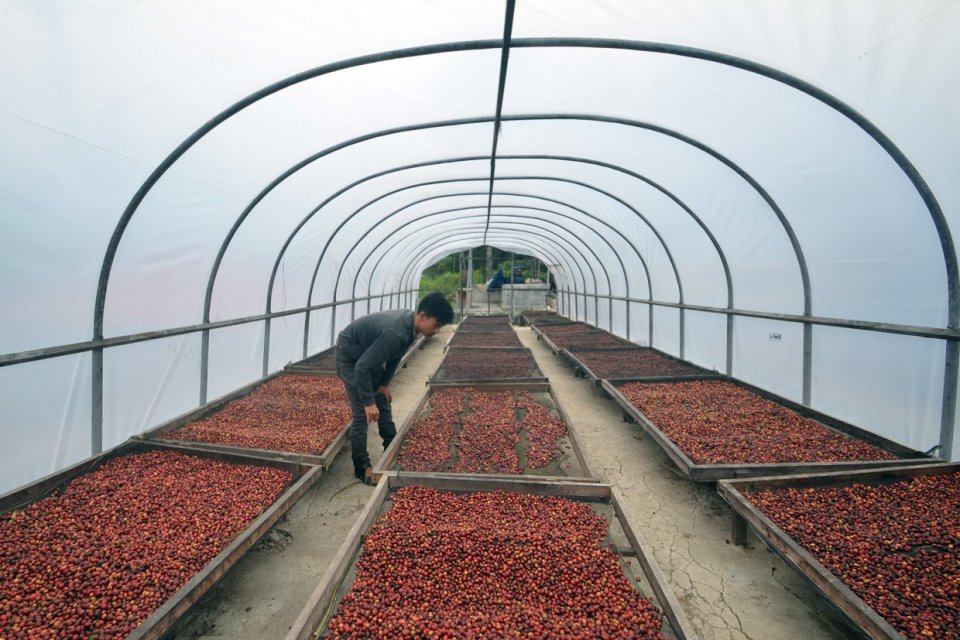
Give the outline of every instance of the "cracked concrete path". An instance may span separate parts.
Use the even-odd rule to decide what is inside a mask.
[[[710,485],[699,485],[683,478],[658,446],[635,424],[623,423],[621,410],[610,400],[594,393],[588,380],[579,379],[526,328],[516,328],[521,341],[531,349],[575,425],[594,472],[620,489],[628,515],[637,532],[646,539],[700,640],[838,640],[854,636],[822,599],[791,569],[751,536],[748,550],[730,544],[730,510]],[[194,638],[282,639],[300,613],[374,489],[355,481],[347,447],[318,481],[274,527],[282,531],[286,546],[269,550],[252,550],[166,635],[166,640]],[[392,382],[395,420],[399,425],[421,397],[427,381],[443,358],[442,346],[453,329],[447,327],[413,356]],[[376,428],[368,429],[370,455],[375,461],[382,452]]]

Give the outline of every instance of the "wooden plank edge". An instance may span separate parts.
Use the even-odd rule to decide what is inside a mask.
[[[338,584],[349,571],[354,553],[362,543],[363,535],[371,526],[388,494],[388,481],[382,477],[365,507],[344,540],[338,552],[286,636],[284,640],[309,640],[314,637],[333,598]]]
[[[724,482],[718,483],[718,492],[737,514],[744,518],[761,540],[799,573],[856,627],[874,640],[904,640],[903,636],[888,622],[869,606],[835,575],[768,518],[744,496],[730,487]]]
[[[508,478],[494,478],[487,476],[478,476],[468,477],[437,473],[403,472],[390,471],[383,474],[392,489],[408,486],[419,486],[447,491],[472,492],[487,492],[500,490],[517,493],[529,492],[538,495],[552,495],[593,499],[608,499],[610,494],[610,484],[597,482],[574,481],[565,477],[554,480],[538,479],[521,476],[512,476]]]
[[[396,461],[399,455],[399,451],[403,440],[411,429],[416,420],[422,413],[433,392],[433,385],[428,385],[416,403],[414,409],[409,412],[397,430],[393,440],[373,467],[374,474],[378,476],[390,470]]]
[[[683,610],[666,577],[656,560],[652,549],[643,537],[635,530],[622,505],[622,496],[618,488],[614,486],[611,490],[611,501],[616,515],[629,541],[663,611],[677,636],[677,640],[695,640],[695,636]]]
[[[0,513],[32,503],[60,485],[78,476],[93,470],[109,459],[139,453],[143,450],[158,449],[171,449],[201,456],[213,457],[235,463],[283,467],[299,475],[305,467],[310,466],[293,461],[249,455],[237,452],[215,451],[201,451],[160,440],[141,440],[131,438],[110,449],[80,461],[66,468],[48,475],[30,484],[13,490],[0,496]]]
[[[727,479],[776,476],[782,474],[800,475],[812,471],[822,470],[823,473],[848,469],[864,469],[891,468],[916,465],[919,461],[915,458],[902,458],[891,460],[864,461],[860,460],[823,462],[777,463],[734,464],[698,464],[691,459],[671,440],[624,396],[618,390],[611,380],[605,378],[601,386],[610,396],[628,414],[659,444],[687,478],[695,482],[709,483]],[[943,464],[946,462],[938,458],[928,459],[929,464]]]
[[[585,448],[582,446],[577,429],[569,413],[551,386],[549,391],[560,418],[567,426],[568,436],[572,444],[582,471],[587,477],[599,480],[600,476],[595,472]]]
[[[852,470],[848,472],[838,471],[818,473],[767,476],[759,478],[725,479],[718,482],[718,490],[724,485],[739,493],[747,493],[759,490],[793,487],[826,487],[853,482],[889,481],[927,475],[943,475],[960,471],[960,462],[952,463],[929,462],[925,463],[913,463],[907,466],[864,469]]]
[[[259,516],[229,545],[216,556],[129,635],[125,640],[157,640],[224,575],[280,518],[316,481],[323,472],[319,467],[312,467],[291,486],[275,503]]]
[[[347,421],[344,427],[323,452],[320,456],[320,465],[326,470],[331,466],[334,460],[343,448],[349,438],[349,434],[352,423],[352,419]]]
[[[274,460],[280,460],[317,466],[323,466],[323,456],[314,454],[304,454],[236,446],[196,441],[176,440],[160,438],[156,436],[134,436],[133,440],[154,444],[170,444],[186,451],[193,451],[242,455],[247,457]]]
[[[691,479],[691,470],[695,463],[664,434],[641,412],[607,380],[603,380],[602,387],[617,404],[640,425],[643,430],[659,445],[678,468],[684,476]]]

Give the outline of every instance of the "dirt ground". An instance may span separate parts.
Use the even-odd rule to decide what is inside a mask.
[[[715,486],[695,484],[681,477],[661,449],[636,425],[623,422],[621,410],[610,400],[594,393],[589,382],[578,378],[526,328],[516,328],[521,341],[530,348],[572,420],[594,472],[620,489],[631,524],[650,545],[697,636],[704,640],[818,640],[851,638],[855,635],[803,579],[752,536],[747,549],[730,544],[731,510],[715,493]],[[166,635],[167,640],[203,638],[280,639],[288,633],[374,489],[355,480],[348,450],[344,450],[320,479],[252,550]],[[426,382],[443,358],[442,346],[452,329],[448,327],[418,350],[392,382],[395,420],[399,425],[424,393]],[[375,462],[383,451],[374,427],[369,428],[369,450]]]

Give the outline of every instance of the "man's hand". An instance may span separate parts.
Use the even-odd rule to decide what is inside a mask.
[[[379,417],[379,410],[376,404],[364,406],[367,422],[368,424],[372,422],[378,421]]]
[[[375,392],[384,396],[388,403],[392,403],[392,395],[389,386],[380,386]]]

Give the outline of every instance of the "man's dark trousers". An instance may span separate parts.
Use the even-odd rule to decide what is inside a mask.
[[[367,422],[364,404],[356,390],[354,362],[346,360],[338,349],[337,354],[337,372],[343,383],[351,405],[352,418],[350,429],[351,451],[355,474],[362,474],[365,469],[371,465],[367,447]],[[396,434],[396,428],[393,419],[391,405],[381,393],[375,393],[374,400],[380,414],[378,421],[379,434],[383,441],[384,449],[388,446]],[[375,391],[380,385],[380,380],[374,380],[372,386]]]

